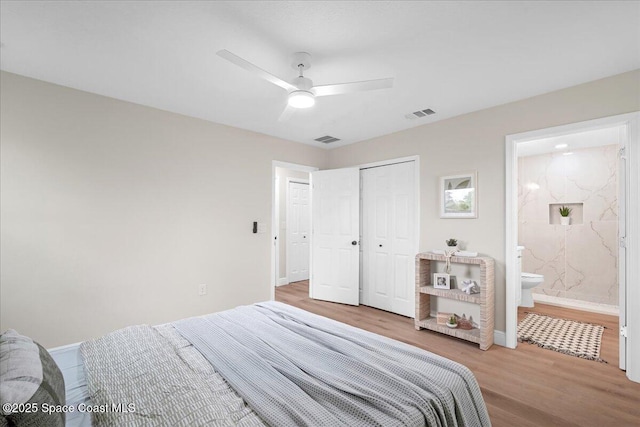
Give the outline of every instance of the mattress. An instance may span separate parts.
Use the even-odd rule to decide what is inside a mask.
[[[81,346],[90,397],[96,408],[107,408],[93,412],[94,425],[102,426],[130,425],[179,426],[213,425],[336,426],[402,425],[417,426],[490,426],[490,420],[478,385],[473,375],[466,367],[432,353],[277,302],[266,302],[184,320],[159,327],[135,326],[116,331],[98,339],[85,342]]]

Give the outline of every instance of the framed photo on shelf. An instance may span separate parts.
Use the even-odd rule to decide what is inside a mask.
[[[456,175],[444,176],[440,178],[440,218],[477,218],[477,173],[474,171]]]
[[[434,273],[433,278],[433,285],[435,289],[450,289],[450,275],[446,273]]]

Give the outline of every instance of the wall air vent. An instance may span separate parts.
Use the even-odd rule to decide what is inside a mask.
[[[329,135],[318,138],[317,138],[314,140],[326,144],[335,142],[341,140],[339,139]]]
[[[431,109],[423,109],[425,110],[421,110],[410,113],[405,115],[406,118],[411,120],[424,117],[435,114],[435,111]]]

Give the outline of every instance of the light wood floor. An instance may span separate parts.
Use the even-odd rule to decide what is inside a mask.
[[[522,343],[514,350],[494,345],[487,351],[481,351],[475,344],[426,330],[416,331],[412,319],[364,306],[356,307],[309,299],[308,294],[308,283],[304,281],[276,288],[276,300],[364,329],[408,343],[456,361],[468,367],[475,375],[481,388],[494,427],[603,426],[640,426],[640,384],[631,382],[618,367],[618,325],[616,317],[566,309],[540,304],[529,311],[565,318],[602,324],[607,328],[604,334],[601,356],[608,364],[581,359]],[[520,310],[519,317],[524,317],[524,310]]]

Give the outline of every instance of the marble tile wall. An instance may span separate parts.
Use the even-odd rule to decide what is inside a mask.
[[[572,151],[574,155],[564,156],[560,152],[519,158],[518,206],[519,212],[519,244],[526,247],[523,253],[523,271],[545,275],[545,283],[533,289],[533,293],[542,293],[554,296],[604,304],[618,305],[617,212],[617,197],[618,173],[617,144]],[[549,204],[582,203],[582,218],[576,218],[569,227],[550,223]]]

